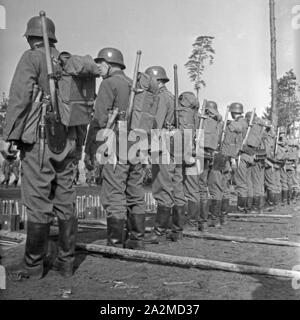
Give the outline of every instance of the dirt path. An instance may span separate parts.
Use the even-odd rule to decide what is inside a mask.
[[[156,299],[181,299],[185,300],[200,299],[300,299],[300,289],[293,290],[291,280],[254,275],[245,275],[221,271],[181,268],[133,261],[129,261],[78,252],[76,260],[78,267],[74,276],[70,279],[64,279],[51,270],[42,280],[14,283],[7,280],[7,290],[0,292],[0,299],[63,299],[61,289],[72,289],[68,299],[135,299],[139,300]],[[185,239],[179,243],[171,243],[147,246],[148,250],[175,255],[197,257],[221,261],[265,267],[271,267],[291,270],[296,265],[300,265],[300,248],[295,248],[199,239]],[[293,214],[293,219],[274,219],[248,218],[248,222],[231,220],[228,225],[217,231],[210,229],[211,232],[227,235],[235,235],[253,237],[283,238],[287,236],[290,241],[300,241],[300,206],[289,206],[276,212]],[[7,266],[21,259],[25,247],[19,246],[4,251],[3,265]],[[79,242],[91,242],[105,238],[105,232],[92,230],[88,232],[79,233]]]

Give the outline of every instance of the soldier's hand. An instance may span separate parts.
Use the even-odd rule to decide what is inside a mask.
[[[90,171],[94,170],[94,162],[91,158],[89,154],[85,153],[84,162],[86,169]]]
[[[15,152],[12,152],[12,142],[8,142],[1,140],[0,141],[0,152],[4,154],[6,156],[11,156],[15,155]]]

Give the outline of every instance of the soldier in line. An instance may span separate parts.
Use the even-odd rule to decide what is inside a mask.
[[[276,135],[273,126],[270,121],[266,121],[266,128],[265,133],[263,137],[263,141],[266,151],[265,171],[264,178],[264,183],[266,194],[266,206],[270,212],[272,210],[275,208],[277,187],[276,188],[279,171],[279,166],[278,169],[275,160]]]
[[[184,194],[187,201],[187,207],[186,226],[189,230],[190,228],[204,232],[207,231],[208,213],[208,190],[207,186],[208,166],[207,158],[203,163],[204,166],[201,172],[198,172],[195,160],[190,162],[191,163],[184,162],[183,167],[183,176]],[[180,129],[187,129],[192,130],[192,155],[196,153],[196,148],[195,141],[197,130],[199,126],[199,120],[198,111],[199,105],[195,94],[191,92],[183,92],[179,97],[179,105],[178,114]],[[191,142],[189,141],[184,143],[184,146]],[[186,156],[187,152],[185,152]]]
[[[296,202],[297,196],[298,191],[299,187],[296,180],[296,171],[298,152],[299,147],[295,139],[288,139],[288,149],[287,158],[285,166],[287,178],[288,192],[287,199],[287,203],[290,204],[291,200],[294,204]]]
[[[288,181],[286,169],[286,162],[288,154],[288,149],[285,129],[282,127],[278,129],[279,131],[279,137],[277,142],[278,146],[277,145],[276,160],[276,165],[277,169],[276,174],[277,174],[276,179],[276,186],[277,190],[275,198],[275,205],[283,205],[283,206],[287,204],[288,194]]]
[[[181,239],[183,230],[185,206],[186,201],[184,195],[183,187],[182,164],[175,164],[171,153],[170,160],[170,164],[152,164],[152,187],[153,195],[158,204],[155,226],[150,241],[163,241],[167,240],[176,241]],[[159,88],[159,103],[156,116],[157,129],[165,129],[172,130],[174,127],[174,95],[167,90],[166,85],[169,79],[164,68],[160,66],[151,66],[145,70],[145,73],[157,80]],[[170,219],[171,221],[171,230],[169,230]]]
[[[248,202],[248,188],[249,166],[253,161],[253,157],[249,155],[245,152],[240,150],[248,128],[248,124],[246,120],[243,116],[243,105],[240,103],[232,103],[229,107],[229,111],[231,114],[233,120],[228,124],[224,141],[222,149],[222,153],[226,156],[230,157],[232,166],[234,170],[234,177],[238,198],[237,202],[238,208],[241,212],[247,212]]]
[[[42,29],[40,17],[34,17],[29,20],[25,34],[26,39],[30,47],[22,56],[15,71],[10,90],[8,106],[4,131],[4,138],[7,142],[6,149],[8,150],[12,142],[16,143],[19,147],[23,173],[21,186],[22,194],[22,200],[27,208],[27,238],[25,248],[24,260],[21,265],[12,267],[10,272],[19,279],[32,277],[39,278],[44,275],[48,242],[48,238],[51,224],[55,215],[58,217],[59,227],[58,255],[52,267],[64,276],[72,276],[74,268],[74,257],[77,226],[77,221],[75,215],[75,190],[71,182],[73,177],[76,145],[76,141],[82,141],[78,135],[75,127],[69,128],[66,148],[58,161],[56,155],[52,153],[46,143],[42,169],[40,169],[39,157],[40,139],[35,135],[30,137],[33,143],[23,142],[22,137],[27,115],[31,107],[34,84],[38,85],[46,94],[50,93],[48,75]],[[55,27],[52,20],[46,17],[46,24],[52,57],[58,57],[59,53],[55,47],[57,40],[55,34]]]
[[[130,162],[122,163],[118,160],[116,164],[105,163],[103,167],[102,175],[101,202],[107,214],[107,245],[112,246],[123,247],[133,249],[144,249],[145,227],[145,210],[143,180],[143,168],[141,163],[131,164]],[[130,94],[130,85],[133,81],[126,76],[123,70],[126,68],[121,51],[115,48],[103,48],[99,52],[95,62],[98,64],[102,80],[95,104],[95,111],[93,119],[89,129],[88,138],[94,141],[96,135],[89,132],[95,132],[106,127],[110,113],[117,108],[119,109],[116,121],[124,121]],[[86,154],[85,163],[89,162],[90,155]]]
[[[215,101],[207,101],[205,109],[205,113],[208,117],[208,119],[204,120],[204,139],[209,141],[204,143],[213,149],[206,149],[211,155],[211,161],[208,172],[207,183],[211,202],[209,211],[210,213],[210,217],[209,226],[219,228],[226,223],[226,215],[229,209],[229,189],[228,180],[229,164],[226,157],[221,152],[219,149],[221,141],[222,131],[223,125],[222,118],[218,111],[218,107]]]
[[[263,142],[263,138],[265,129],[265,125],[263,120],[259,118],[254,113],[253,121],[246,143],[247,149],[249,154],[253,154],[253,162],[249,166],[249,178],[247,179],[248,183],[248,210],[252,213],[262,213],[264,205],[264,196],[265,192],[264,187],[264,162],[266,155],[265,148]],[[251,121],[252,112],[247,112],[245,116],[249,126]]]

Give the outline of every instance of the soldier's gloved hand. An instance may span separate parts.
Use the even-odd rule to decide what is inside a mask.
[[[89,154],[85,153],[84,162],[86,169],[90,171],[94,170],[94,162],[92,158],[91,158]]]
[[[8,142],[1,140],[0,141],[0,152],[4,154],[6,156],[12,156],[16,153],[12,152],[12,142]]]

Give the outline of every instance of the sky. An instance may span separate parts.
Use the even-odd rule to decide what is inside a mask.
[[[193,91],[193,85],[189,79],[185,65],[191,52],[194,40],[200,35],[214,36],[213,45],[216,52],[214,64],[206,68],[203,77],[208,86],[200,92],[200,100],[205,99],[213,100],[218,103],[220,112],[224,114],[227,105],[236,101],[244,103],[245,112],[255,107],[259,116],[270,103],[270,41],[268,0],[113,0],[0,0],[0,4],[6,9],[6,29],[0,29],[0,92],[8,93],[11,80],[17,63],[23,52],[28,49],[28,44],[23,36],[28,20],[43,10],[55,22],[58,41],[57,48],[62,51],[68,51],[74,54],[91,54],[94,58],[102,47],[114,47],[123,51],[127,74],[132,77],[136,51],[142,50],[141,71],[152,65],[162,65],[171,79],[167,87],[173,92],[173,64],[178,64],[179,92]],[[277,54],[277,72],[279,77],[294,67],[294,41],[298,31],[293,30],[291,24],[293,6],[300,4],[300,0],[276,0]]]

